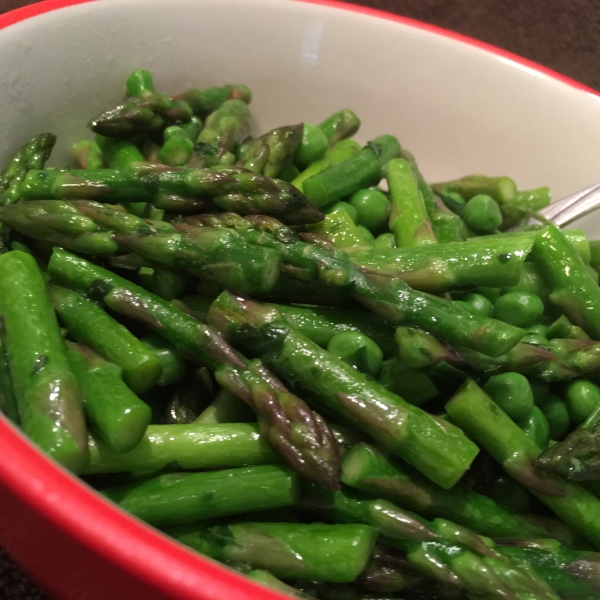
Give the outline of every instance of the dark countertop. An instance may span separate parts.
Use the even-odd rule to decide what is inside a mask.
[[[562,0],[455,0],[356,0],[355,4],[386,10],[453,30],[495,45],[530,59],[582,82],[596,89],[600,89],[600,64],[598,48],[600,48],[600,3],[593,0],[573,0],[568,3]],[[41,600],[47,598],[18,568],[0,549],[0,600]],[[0,14],[34,2],[25,0],[0,0]]]

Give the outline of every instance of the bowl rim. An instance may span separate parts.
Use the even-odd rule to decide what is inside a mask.
[[[0,461],[0,475],[4,488],[63,530],[68,535],[91,549],[104,560],[116,564],[132,576],[141,579],[166,597],[211,600],[226,599],[234,588],[237,600],[278,600],[284,597],[251,581],[217,563],[192,552],[149,527],[89,490],[77,478],[40,452],[20,431],[1,414],[0,419],[0,456],[11,456],[11,461]],[[292,0],[298,2],[337,9],[386,20],[448,38],[494,55],[521,68],[552,79],[585,93],[600,97],[600,92],[569,77],[532,61],[492,45],[447,29],[385,11],[334,0]],[[93,1],[89,0],[44,0],[38,3],[16,9],[0,15],[0,30],[45,13]],[[48,500],[41,490],[60,490],[59,498]]]

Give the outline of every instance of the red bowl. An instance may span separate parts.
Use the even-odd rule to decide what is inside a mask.
[[[0,419],[0,543],[51,597],[94,600],[142,598],[149,600],[185,599],[194,600],[276,600],[283,597],[183,547],[115,507],[41,453],[15,428],[4,418]],[[458,56],[469,45],[476,52],[495,56],[532,73],[532,77],[552,78],[589,93],[595,92],[562,76],[505,52],[456,34],[394,15],[332,1],[304,0],[332,11],[352,11],[365,15],[365,23],[383,20],[425,32],[432,38],[451,37]],[[60,18],[69,19],[72,11],[70,7],[88,0],[48,0],[0,16],[0,30],[39,15],[60,9]],[[588,175],[580,175],[582,188]]]

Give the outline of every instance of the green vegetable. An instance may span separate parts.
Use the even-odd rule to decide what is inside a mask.
[[[373,189],[364,189],[356,192],[352,195],[349,202],[356,210],[358,224],[363,226],[371,232],[375,232],[381,228],[385,223],[390,213],[390,202],[386,196],[381,192]]]
[[[84,411],[91,425],[111,449],[117,452],[127,452],[135,447],[140,441],[151,419],[151,409],[126,386],[121,376],[122,372],[120,367],[106,361],[87,347],[67,342],[69,363],[83,393],[84,399]]]
[[[200,520],[295,505],[297,498],[297,483],[295,475],[284,467],[265,465],[219,471],[195,473],[173,473],[161,475],[145,481],[101,490],[104,496],[135,516],[155,526],[163,526],[189,523]]]
[[[497,202],[490,196],[483,194],[479,194],[469,199],[464,208],[464,219],[466,224],[473,229],[481,233],[491,233],[497,230],[502,222],[502,214]]]
[[[328,148],[330,141],[322,128],[316,126],[309,123],[304,123],[300,142],[297,146],[293,159],[295,164],[301,168],[305,168],[321,159],[324,155]]]
[[[333,165],[329,168],[316,174],[303,182],[302,187],[307,198],[317,207],[321,207],[364,188],[379,182],[382,176],[382,170],[384,165],[399,154],[400,150],[399,142],[394,136],[384,135],[378,137],[361,150],[359,154],[339,163]]]
[[[52,303],[60,320],[78,342],[88,346],[108,361],[117,365],[122,369],[124,382],[136,393],[143,393],[155,385],[161,376],[162,368],[161,361],[154,351],[150,349],[102,309],[76,292],[51,284],[49,291]]]
[[[488,241],[487,237],[473,238],[467,242],[423,246],[416,248],[381,248],[373,247],[348,250],[348,256],[356,264],[380,273],[395,274],[413,288],[434,293],[469,286],[508,285],[518,282],[522,270],[527,264],[525,260],[531,250],[532,242],[526,238],[497,239]],[[482,296],[481,289],[475,291]]]
[[[292,180],[292,185],[302,192],[303,190],[303,183],[308,179],[327,169],[329,167],[345,161],[357,155],[361,150],[361,146],[353,140],[349,139],[337,143],[327,151],[322,159],[316,162],[311,165]]]
[[[233,167],[179,169],[145,163],[135,163],[120,169],[76,170],[67,171],[57,170],[30,170],[24,178],[19,199],[32,200],[53,198],[58,199],[87,199],[114,204],[122,202],[152,202],[159,208],[169,208],[163,202],[173,195],[177,201],[176,206],[181,207],[181,198],[205,199],[209,196],[218,208],[235,211],[241,214],[269,214],[293,224],[318,223],[324,216],[299,191],[290,184]],[[191,205],[190,212],[197,212],[197,199]]]
[[[473,293],[469,293],[462,297],[461,301],[465,303],[475,312],[481,314],[485,316],[491,317],[494,309],[492,304],[489,299],[484,296],[480,294]]]
[[[35,260],[31,255],[20,251],[13,251],[0,255],[0,309],[3,316],[6,330],[6,349],[22,428],[26,435],[45,452],[70,470],[77,472],[83,469],[88,459],[86,428],[82,410],[82,396],[80,388],[70,368],[65,347],[59,329],[57,321],[48,297],[43,277]]]
[[[572,323],[580,327],[593,339],[600,340],[600,313],[597,309],[600,304],[600,289],[586,271],[575,250],[562,233],[555,227],[551,225],[543,229],[537,234],[531,255],[542,276],[551,288],[550,301],[564,313]]]
[[[336,112],[323,122],[319,124],[319,129],[321,129],[327,138],[328,142],[330,148],[341,141],[354,135],[359,129],[361,122],[357,115],[349,109],[343,109]]]
[[[21,195],[21,189],[25,178],[29,170],[34,169],[43,169],[46,161],[48,160],[56,141],[56,136],[50,133],[38,134],[32,138],[16,151],[11,157],[5,170],[0,173],[0,205],[12,204],[18,201]]]
[[[368,229],[361,225],[357,225],[357,230],[362,236],[364,238],[368,245],[372,245],[375,239],[372,233]]]
[[[378,378],[379,382],[387,389],[391,392],[405,399],[413,405],[418,406],[429,400],[438,396],[439,391],[429,375],[421,370],[408,368],[397,359],[391,359],[383,362]]]
[[[249,143],[243,155],[243,167],[257,173],[261,173],[269,177],[280,177],[281,173],[286,167],[290,166],[301,143],[303,132],[303,126],[301,125],[289,126],[277,128]]]
[[[565,402],[571,421],[577,425],[584,423],[597,408],[600,407],[600,388],[592,382],[585,380],[577,380],[570,383],[565,390]]]
[[[526,377],[521,374],[512,372],[508,372],[491,377],[484,386],[484,390],[497,405],[510,417],[515,420],[521,420],[529,418],[534,408],[534,396],[530,385]]]
[[[268,572],[268,571],[258,569],[254,569],[248,573],[248,577],[258,583],[288,595],[289,596],[303,600],[316,600],[314,597],[288,585]]]
[[[543,313],[544,309],[543,303],[539,297],[535,295],[522,292],[510,292],[501,296],[494,305],[494,317],[504,322],[520,327],[528,327],[536,323]]]
[[[100,169],[106,167],[102,151],[96,142],[89,140],[82,140],[74,146],[73,151],[74,156],[81,169]]]
[[[397,246],[401,248],[420,246],[430,244],[437,244],[437,240],[433,232],[431,223],[427,214],[423,198],[416,179],[409,163],[403,159],[393,159],[386,164],[385,173],[390,191],[391,206],[389,220],[389,228],[395,235]]]
[[[373,247],[379,249],[394,249],[397,247],[394,235],[391,233],[383,233],[376,237],[372,244]]]
[[[128,452],[116,452],[99,439],[91,437],[89,442],[90,454],[89,464],[85,470],[87,474],[100,473],[149,471],[160,471],[164,469],[199,470],[209,470],[278,463],[279,459],[260,436],[257,425],[248,423],[193,423],[185,425],[149,425],[138,444]]]
[[[169,166],[185,166],[188,162],[192,154],[194,146],[194,142],[189,136],[188,132],[179,126],[170,126],[163,131],[164,143],[159,152],[159,157],[160,161]]]

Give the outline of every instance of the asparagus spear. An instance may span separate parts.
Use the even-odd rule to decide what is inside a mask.
[[[66,351],[52,307],[49,301],[43,277],[34,258],[19,250],[0,255],[0,303],[6,329],[8,358],[23,431],[48,454],[66,467],[76,472],[84,467],[88,458],[86,429],[82,409],[82,393],[69,366]]]
[[[244,168],[257,173],[261,173],[268,177],[277,177],[286,166],[292,163],[293,157],[302,137],[303,124],[292,126],[279,127],[252,141],[244,153],[242,160]]]
[[[555,591],[565,598],[595,598],[600,591],[600,581],[598,577],[598,570],[600,566],[600,554],[595,552],[567,550],[561,547],[556,540],[545,539],[543,540],[502,540],[498,549],[502,555],[508,557],[513,562],[519,564],[527,564],[540,576],[551,584]]]
[[[77,162],[82,169],[98,169],[105,168],[105,162],[102,151],[96,142],[89,140],[83,140],[74,146],[73,153]]]
[[[477,449],[459,430],[440,421],[401,399],[370,378],[357,371],[341,360],[325,351],[290,326],[276,309],[234,296],[224,291],[214,302],[209,313],[209,321],[237,343],[260,355],[262,359],[284,377],[308,390],[335,415],[366,432],[419,469],[428,477],[445,487],[451,487],[462,475],[477,453]]]
[[[237,215],[225,215],[227,220],[244,240],[279,249],[283,262],[290,265],[285,272],[291,276],[307,281],[317,277],[329,285],[351,291],[354,297],[392,325],[410,325],[418,327],[452,343],[474,349],[491,356],[500,356],[512,348],[524,335],[524,331],[496,320],[477,314],[455,302],[450,302],[412,290],[400,278],[383,276],[365,271],[355,266],[344,252],[312,234],[305,234],[301,237],[313,243],[300,242],[294,232],[283,226],[276,220],[261,216],[241,218]],[[179,229],[192,236],[198,228],[187,225],[178,225]],[[248,229],[247,221],[251,223],[257,229]]]
[[[340,163],[336,164],[304,181],[302,185],[304,192],[309,200],[317,207],[321,207],[358,190],[378,183],[382,176],[382,170],[384,165],[400,153],[400,144],[394,136],[384,135],[376,138],[361,150],[359,154]]]
[[[361,150],[361,146],[353,140],[349,139],[337,143],[327,151],[324,157],[320,160],[312,164],[299,174],[296,178],[292,180],[292,184],[302,192],[303,190],[303,182],[323,171],[329,167],[345,161],[357,155]]]
[[[401,248],[422,246],[432,244],[437,244],[437,240],[433,232],[431,223],[426,212],[423,198],[410,165],[405,159],[397,158],[388,162],[385,167],[385,173],[390,192],[391,206],[389,221],[389,228],[395,235],[397,246]]]
[[[246,103],[242,100],[230,99],[222,104],[206,118],[204,126],[197,139],[189,164],[193,167],[205,167],[228,162],[226,156],[235,144],[240,144],[249,136],[250,118],[250,113]],[[232,154],[230,164],[235,160]]]
[[[281,312],[289,324],[318,345],[325,348],[333,336],[343,331],[358,331],[370,338],[380,347],[387,357],[396,353],[396,345],[389,327],[374,315],[368,311],[349,310],[321,307],[290,306],[282,304],[270,304]],[[186,296],[182,298],[184,304],[191,308],[201,321],[206,322],[209,310],[213,300],[199,296]]]
[[[343,109],[338,111],[322,122],[318,126],[325,134],[329,142],[329,148],[331,148],[341,141],[354,135],[360,127],[361,122],[357,115],[349,109]]]
[[[532,248],[533,240],[526,237],[488,240],[488,235],[464,242],[439,244],[416,248],[388,249],[363,248],[347,249],[349,257],[355,264],[383,274],[398,275],[410,286],[416,289],[433,293],[437,293],[464,286],[490,287],[517,285],[525,261]]]
[[[225,210],[233,210],[241,214],[271,214],[291,224],[301,224],[322,221],[323,215],[291,184],[232,167],[215,170],[201,168],[191,169],[172,167],[150,163],[134,163],[125,168],[117,169],[54,171],[30,170],[24,179],[18,199],[30,200],[43,199],[90,199],[108,203],[133,202],[163,202],[168,195],[184,198],[202,198],[210,196],[215,204]]]
[[[469,593],[488,598],[504,598],[508,597],[555,598],[547,584],[533,574],[527,563],[518,566],[499,554],[491,541],[453,523],[439,519],[429,522],[384,500],[369,500],[347,489],[332,493],[320,489],[316,486],[303,486],[301,496],[301,506],[320,518],[347,523],[365,523],[377,528],[386,543],[407,552],[408,563],[418,573],[425,574],[444,583],[463,588]]]
[[[549,225],[537,234],[532,252],[532,258],[546,281],[551,288],[550,301],[564,312],[571,322],[579,326],[594,339],[600,340],[600,314],[597,309],[600,304],[600,289],[584,268],[576,252],[556,227]]]
[[[200,520],[295,505],[297,498],[297,482],[294,474],[287,469],[279,466],[264,465],[218,471],[197,473],[173,473],[162,475],[143,482],[114,487],[102,490],[103,495],[137,517],[155,526],[163,526],[189,523]]]
[[[600,424],[598,420],[600,416],[599,408],[596,408],[585,422],[562,441],[546,449],[533,463],[537,467],[560,476],[566,479],[576,481],[595,481],[598,477],[598,459],[600,455]]]
[[[43,169],[45,163],[48,159],[56,141],[56,136],[49,133],[36,135],[32,138],[24,145],[16,151],[9,161],[7,168],[0,173],[0,204],[11,204],[15,202],[19,199],[22,183],[28,171],[32,169]]]
[[[344,456],[342,479],[344,483],[365,493],[383,498],[425,517],[431,519],[438,517],[450,520],[469,528],[481,535],[497,538],[518,538],[523,537],[536,538],[554,536],[555,532],[529,522],[524,518],[507,510],[492,499],[465,488],[458,486],[446,490],[428,481],[407,465],[387,458],[373,447],[364,443],[358,443]]]
[[[324,420],[317,414],[312,412],[301,399],[291,393],[257,361],[251,362],[235,352],[215,330],[200,323],[171,304],[116,275],[59,249],[54,249],[48,269],[54,279],[82,291],[95,291],[110,309],[148,324],[180,350],[214,370],[218,383],[247,402],[258,414],[261,433],[272,447],[283,456],[285,461],[305,476],[333,489],[339,486],[339,453],[332,434]]]
[[[0,207],[0,219],[26,235],[87,254],[113,254],[120,248],[130,248],[152,261],[174,269],[186,268],[198,275],[221,283],[231,288],[246,292],[255,291],[268,291],[273,287],[279,271],[279,256],[275,250],[244,244],[228,231],[217,231],[206,228],[192,239],[177,232],[170,224],[156,221],[145,221],[122,211],[109,208],[94,202],[33,201],[12,206]],[[113,231],[105,231],[106,226],[121,233],[117,237]]]
[[[248,565],[253,569],[265,569],[277,577],[307,581],[344,582],[353,582],[364,569],[368,561],[375,542],[376,530],[366,525],[340,525],[244,522],[230,525],[217,525],[193,524],[184,527],[170,528],[165,531],[177,540],[213,558],[239,565]]]
[[[96,226],[82,215],[73,213],[67,203],[60,201],[45,201],[43,202],[32,202],[0,206],[0,221],[21,233],[28,236],[51,244],[70,248],[76,251],[96,255],[109,255],[117,252],[118,246],[114,239],[113,233],[104,231]],[[64,210],[64,215],[56,214],[59,208]]]
[[[452,419],[470,435],[498,461],[509,475],[529,489],[559,517],[584,537],[596,548],[600,548],[600,500],[578,484],[565,481],[539,471],[530,462],[541,454],[540,448],[472,381],[468,381],[455,395],[446,406],[446,410]]]
[[[160,471],[167,468],[177,470],[208,470],[278,463],[279,459],[260,436],[258,426],[250,423],[225,423],[217,424],[194,423],[186,425],[149,425],[138,445],[128,452],[123,453],[113,450],[98,438],[89,438],[90,461],[84,472],[88,474],[99,473],[149,471]]]
[[[121,368],[104,360],[97,354],[87,347],[67,342],[69,363],[84,395],[84,411],[89,421],[109,447],[117,452],[126,452],[134,448],[142,438],[151,419],[151,409],[123,383]]]
[[[203,90],[192,88],[174,97],[176,99],[183,100],[189,104],[195,114],[203,118],[214,112],[228,100],[240,100],[250,105],[252,95],[250,89],[244,85],[225,85],[227,86],[214,87]]]
[[[123,103],[100,114],[88,124],[89,128],[96,133],[109,137],[118,138],[131,137],[139,133],[158,130],[165,125],[188,120],[192,117],[192,110],[188,103],[181,99],[171,99],[165,94],[156,94],[151,74],[144,70],[136,70],[129,75],[126,86],[129,97]]]
[[[156,354],[98,306],[77,293],[63,287],[51,285],[49,291],[52,304],[60,320],[78,342],[90,347],[108,361],[117,365],[122,369],[124,382],[135,392],[143,393],[155,385],[161,375],[162,365]]]

